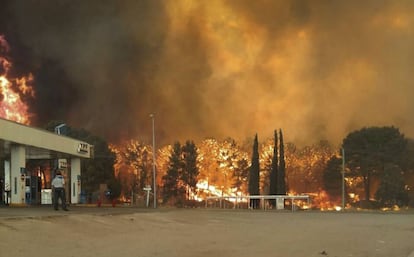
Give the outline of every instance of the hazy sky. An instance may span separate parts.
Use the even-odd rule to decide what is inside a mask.
[[[155,113],[157,139],[163,143],[189,139],[198,140],[207,137],[244,139],[259,134],[259,140],[272,136],[274,129],[283,128],[285,140],[301,144],[326,139],[337,145],[350,131],[367,126],[395,125],[407,136],[414,137],[414,86],[412,80],[414,70],[414,1],[284,0],[236,0],[232,1],[218,0],[201,1],[179,0],[148,1],[72,0],[7,0],[0,12],[0,33],[4,34],[10,45],[10,54],[16,74],[32,72],[35,80],[36,99],[30,103],[36,125],[52,119],[64,120],[76,127],[83,127],[112,141],[129,138],[151,141],[151,120],[148,114]]]

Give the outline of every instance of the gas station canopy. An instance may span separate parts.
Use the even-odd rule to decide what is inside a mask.
[[[0,179],[4,177],[4,181],[0,185],[0,196],[5,195],[5,199],[12,204],[24,204],[38,199],[37,195],[45,193],[48,189],[38,186],[43,178],[35,176],[26,170],[26,165],[28,160],[54,160],[59,161],[63,160],[63,163],[70,162],[67,174],[67,191],[70,196],[70,202],[75,204],[79,202],[81,188],[80,184],[81,170],[81,158],[91,158],[93,155],[93,146],[85,142],[65,136],[0,118],[0,161],[4,164],[0,166]]]
[[[11,145],[22,145],[26,147],[26,159],[44,159],[67,158],[71,157],[90,158],[93,150],[92,146],[85,142],[75,139],[60,135],[44,130],[24,125],[11,121],[0,118],[0,158],[4,158],[10,155],[11,149]]]

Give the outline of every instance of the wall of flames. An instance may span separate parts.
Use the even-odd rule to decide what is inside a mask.
[[[32,115],[29,111],[28,106],[24,100],[24,99],[35,98],[35,93],[31,85],[34,79],[32,74],[30,73],[26,76],[14,78],[9,76],[9,73],[12,67],[12,62],[6,57],[10,49],[8,44],[4,36],[0,34],[0,117],[10,120],[25,124],[30,124],[30,119]]]
[[[194,199],[202,200],[204,196],[227,196],[246,195],[246,191],[238,191],[231,186],[233,177],[230,175],[235,164],[242,159],[249,161],[249,153],[234,144],[236,142],[229,142],[225,140],[221,142],[213,139],[205,139],[199,145],[199,152],[200,172],[198,189],[203,192],[203,196],[198,195],[194,195]],[[286,154],[287,162],[287,178],[291,183],[290,194],[314,192],[314,205],[327,209],[334,207],[338,203],[331,201],[322,188],[321,174],[323,165],[334,152],[334,149],[325,147],[305,147],[300,153],[287,150]],[[0,34],[0,117],[24,124],[29,124],[33,115],[28,108],[27,101],[35,99],[35,92],[32,86],[34,78],[30,72],[27,76],[15,77],[9,75],[13,65],[7,55],[10,48],[4,36]],[[117,154],[117,160],[114,167],[117,177],[122,174],[125,186],[131,185],[140,173],[135,169],[142,164],[128,162],[121,156],[127,156],[129,151],[138,156],[141,148],[145,151],[152,151],[151,147],[140,143],[137,141],[131,140],[123,145],[111,145],[111,149]],[[167,169],[171,146],[167,145],[157,151],[157,184],[162,186],[162,177]],[[269,140],[262,145],[261,162],[262,167],[272,155],[272,140]],[[266,187],[266,179],[261,178],[262,192]],[[312,185],[312,188],[301,188],[300,185]],[[267,176],[266,172],[262,172],[262,177]],[[231,156],[238,156],[231,161]],[[145,183],[149,181],[147,176]]]

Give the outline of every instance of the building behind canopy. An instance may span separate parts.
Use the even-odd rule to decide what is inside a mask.
[[[93,157],[93,146],[85,142],[65,136],[0,118],[0,203],[16,205],[35,204],[51,204],[51,181],[57,168],[62,171],[66,181],[66,192],[68,201],[72,204],[76,204],[81,202],[81,159]]]

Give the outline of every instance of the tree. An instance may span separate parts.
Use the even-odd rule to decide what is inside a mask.
[[[250,164],[248,158],[248,153],[242,150],[236,143],[234,139],[227,138],[223,141],[218,141],[214,139],[206,139],[201,142],[198,148],[198,158],[197,162],[200,172],[198,179],[201,182],[207,185],[206,191],[198,191],[202,194],[205,193],[223,196],[231,195],[235,190],[245,194],[248,192],[248,188],[247,184]]]
[[[100,184],[114,185],[118,183],[116,177],[115,179],[114,170],[115,154],[110,150],[107,143],[102,139],[96,136],[82,137],[81,136],[77,138],[85,141],[94,146],[94,159],[87,159],[82,161],[82,170],[81,179],[82,187],[86,192],[90,193],[98,191]],[[113,192],[113,194],[117,193],[119,192]],[[117,197],[114,195],[112,195],[112,197]]]
[[[269,194],[271,195],[275,195],[277,194],[278,174],[278,164],[279,166],[278,159],[278,137],[277,130],[275,130],[274,133],[274,141],[273,154],[271,166],[270,181]],[[271,200],[270,203],[274,207],[276,203],[275,200]]]
[[[285,163],[284,150],[284,146],[282,130],[280,128],[279,133],[279,137],[280,141],[279,144],[280,148],[279,153],[280,151],[279,165],[277,181],[277,194],[280,195],[285,195],[287,190],[286,189],[285,170],[286,170]]]
[[[243,158],[238,160],[237,159],[237,163],[233,171],[234,172],[233,177],[234,175],[234,182],[232,186],[238,189],[236,190],[242,193],[246,193],[246,189],[245,184],[246,186],[246,181],[248,181],[249,168],[249,164],[247,159]]]
[[[272,171],[272,162],[274,155],[274,140],[272,139],[268,139],[263,143],[259,146],[260,152],[259,150],[259,154],[260,174],[259,172],[260,182],[259,186],[260,190],[260,193],[265,195],[269,194],[270,190],[270,179]]]
[[[362,177],[364,186],[365,198],[368,202],[370,198],[370,189],[372,176],[381,174],[384,170],[385,165],[390,164],[401,166],[404,160],[402,158],[405,154],[407,145],[407,141],[403,134],[402,135],[396,127],[370,127],[355,131],[350,133],[343,141],[342,147],[345,149],[346,161],[346,165],[351,171],[351,176],[357,176]]]
[[[232,188],[238,178],[240,183],[238,190],[243,190],[242,187],[245,181],[245,174],[243,174],[245,171],[243,165],[247,164],[243,160],[247,161],[247,155],[243,154],[240,150],[234,139],[230,138],[226,138],[224,141],[220,142],[219,147],[217,159],[218,166],[218,170],[221,175],[222,181],[221,185],[222,191],[222,195],[231,195],[234,188]],[[237,178],[236,174],[239,175]]]
[[[176,142],[173,147],[169,160],[169,164],[167,174],[163,176],[163,202],[166,203],[171,199],[176,200],[181,197],[184,190],[183,186],[180,182],[180,174],[182,171],[183,166],[181,157],[182,151],[180,143]]]
[[[181,178],[186,185],[188,186],[187,195],[187,199],[191,198],[189,197],[191,192],[195,193],[196,189],[197,182],[197,178],[199,173],[199,170],[197,166],[197,149],[193,141],[187,141],[185,145],[182,147],[183,163],[183,168],[181,176]]]
[[[249,194],[252,195],[259,195],[259,175],[260,169],[259,160],[258,141],[258,137],[256,133],[254,140],[252,158],[250,170],[249,183]],[[251,199],[250,202],[250,206],[254,209],[258,208],[259,206],[259,199]]]
[[[199,180],[204,180],[208,185],[208,189],[212,185],[217,186],[220,180],[219,177],[219,164],[217,158],[219,151],[219,146],[217,140],[213,139],[206,139],[201,142],[198,148],[199,152],[198,157],[198,163],[200,171]]]
[[[323,173],[323,183],[325,191],[327,192],[330,197],[331,201],[332,200],[340,201],[338,200],[341,199],[342,195],[342,158],[338,158],[337,156],[332,156],[327,163],[325,170]]]
[[[150,154],[150,147],[143,144],[135,140],[131,140],[121,147],[117,147],[113,146],[112,148],[116,155],[115,172],[118,173],[118,178],[123,180],[123,191],[124,195],[129,195],[138,193],[143,194],[145,193],[143,189],[146,185],[151,185],[151,178],[150,173],[152,166],[152,154]]]
[[[408,204],[408,195],[405,189],[405,186],[402,174],[402,170],[396,165],[387,165],[385,166],[380,185],[375,195],[377,200],[381,203],[382,206],[391,207],[395,205],[401,206]]]

